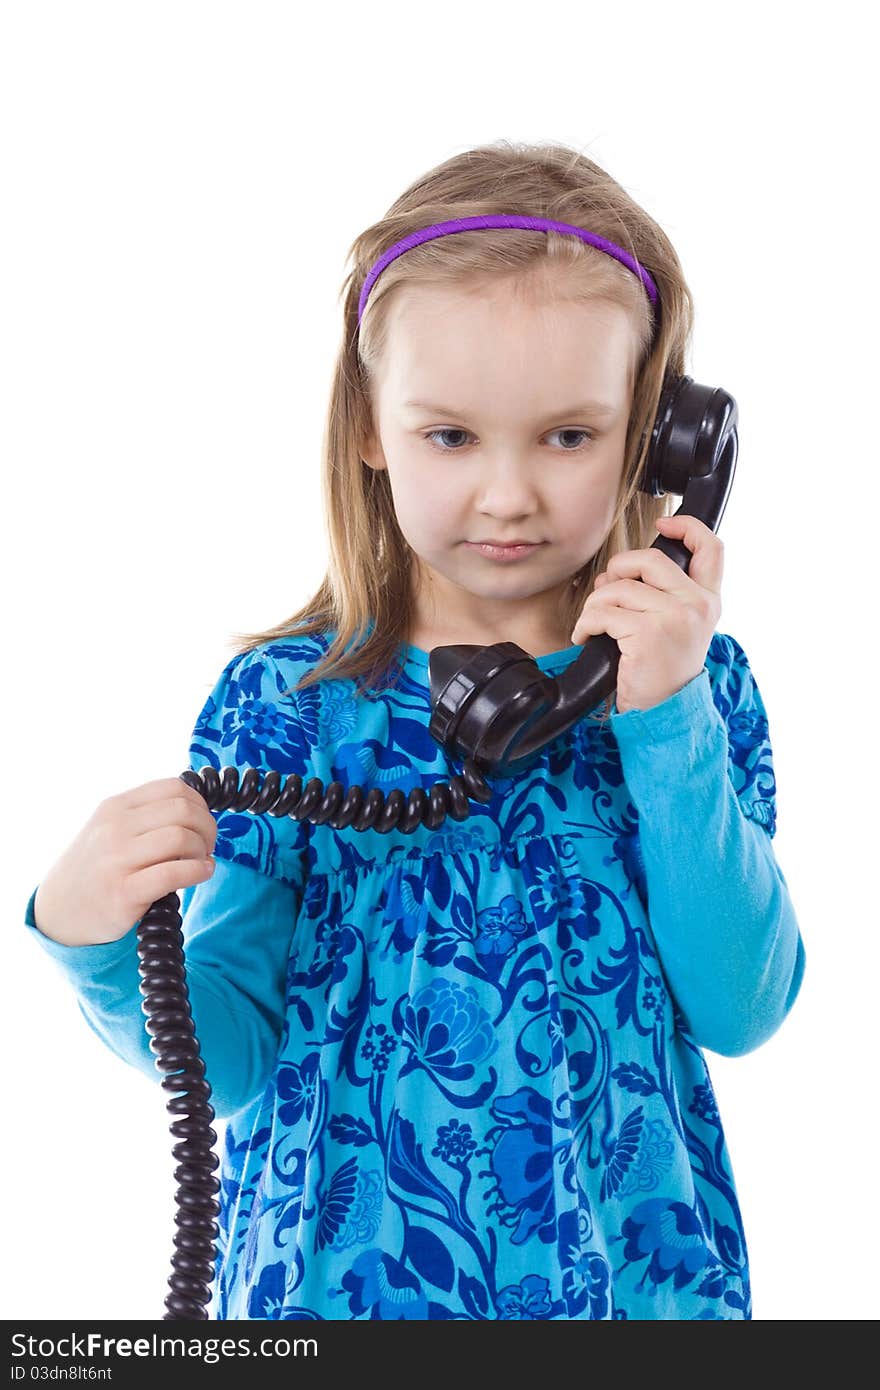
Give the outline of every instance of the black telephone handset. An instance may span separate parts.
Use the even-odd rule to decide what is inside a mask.
[[[455,645],[434,648],[429,657],[432,714],[429,731],[452,757],[470,758],[480,771],[513,776],[528,764],[533,754],[581,718],[614,690],[620,652],[615,640],[605,633],[590,637],[583,652],[558,679],[542,671],[528,654],[512,641],[489,646]],[[661,395],[640,490],[656,497],[668,492],[683,496],[677,514],[693,515],[717,532],[731,487],[737,454],[737,404],[724,390],[698,385],[687,375],[668,380]],[[687,573],[692,554],[682,542],[659,535],[651,547],[660,549]]]
[[[432,705],[430,732],[453,758],[463,758],[463,772],[429,788],[370,790],[312,779],[304,786],[298,773],[281,782],[281,774],[248,767],[240,781],[236,767],[187,769],[180,778],[204,797],[209,809],[286,816],[337,829],[413,832],[420,823],[433,830],[449,816],[458,821],[469,817],[471,799],[486,803],[494,796],[482,772],[516,773],[538,750],[586,714],[614,689],[620,649],[606,633],[590,637],[581,656],[556,680],[515,644],[434,647],[428,658]],[[152,904],[137,927],[137,948],[146,1027],[168,1099],[175,1145],[178,1214],[165,1319],[204,1319],[215,1272],[218,1204],[211,1094],[189,1005],[178,894],[171,893]],[[730,491],[737,451],[736,403],[725,391],[696,384],[687,375],[666,380],[654,422],[641,489],[658,498],[668,492],[683,496],[678,512],[696,516],[716,532]],[[659,537],[653,543],[687,572],[691,551],[674,539]]]

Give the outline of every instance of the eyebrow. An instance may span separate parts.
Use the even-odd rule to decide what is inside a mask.
[[[589,413],[595,415],[612,416],[617,413],[616,407],[604,402],[596,401],[587,401],[548,413],[545,419],[568,417],[583,413]],[[407,401],[403,403],[405,408],[419,409],[438,415],[445,415],[464,418],[468,412],[445,406],[415,401]]]

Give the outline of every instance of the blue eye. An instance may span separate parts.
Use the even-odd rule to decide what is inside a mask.
[[[434,448],[438,449],[442,452],[450,452],[459,451],[454,448],[450,449],[435,443],[434,442],[435,437],[446,434],[455,434],[462,435],[468,433],[461,429],[453,427],[446,427],[427,432],[424,436],[431,443]]]
[[[432,446],[442,452],[457,452],[462,451],[455,447],[449,448],[434,442],[435,437],[448,434],[459,435],[467,435],[469,432],[459,427],[441,427],[441,428],[426,432],[423,436]],[[586,447],[586,442],[591,442],[594,437],[590,431],[580,428],[561,428],[550,433],[564,435],[580,435],[585,436],[585,443],[573,448],[563,448],[563,452],[579,452]]]
[[[594,437],[591,431],[577,427],[569,427],[550,432],[562,435],[580,435],[585,436],[585,442],[591,442]],[[577,448],[564,449],[565,452],[578,452],[585,447],[585,443],[576,447]]]

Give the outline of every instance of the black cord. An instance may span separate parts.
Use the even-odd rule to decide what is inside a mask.
[[[218,1165],[211,1092],[193,1023],[186,978],[179,895],[173,891],[152,904],[138,924],[137,945],[142,1006],[157,1068],[166,1074],[160,1085],[171,1094],[166,1107],[175,1118],[170,1131],[179,1141],[174,1147],[177,1211],[169,1295],[165,1299],[165,1320],[205,1320],[215,1271],[219,1181],[213,1174]],[[434,785],[429,792],[417,786],[407,795],[401,789],[365,791],[354,784],[346,795],[341,783],[332,781],[326,791],[320,779],[312,778],[303,790],[302,777],[292,774],[281,789],[281,774],[248,768],[240,781],[238,768],[187,770],[179,778],[201,794],[212,811],[232,810],[309,820],[313,824],[386,833],[395,827],[409,834],[421,823],[434,830],[448,817],[461,822],[470,815],[470,798],[486,803],[494,794],[471,759],[464,761],[462,774]]]

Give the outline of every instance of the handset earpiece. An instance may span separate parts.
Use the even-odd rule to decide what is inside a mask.
[[[539,668],[532,657],[513,642],[488,646],[456,645],[434,648],[428,657],[432,712],[429,730],[451,757],[470,759],[482,773],[514,775],[525,767],[535,752],[574,724],[614,690],[620,652],[615,640],[605,633],[590,637],[582,653],[558,680]],[[668,492],[683,497],[676,514],[694,515],[717,532],[731,488],[737,453],[737,405],[725,390],[697,384],[688,376],[667,378],[656,410],[641,489],[658,498]],[[681,541],[660,535],[652,544],[687,572],[691,553]]]

